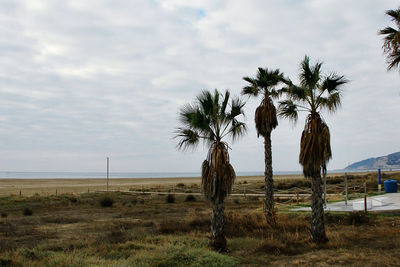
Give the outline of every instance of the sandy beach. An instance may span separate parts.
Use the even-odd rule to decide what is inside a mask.
[[[80,194],[78,193],[92,192],[106,189],[106,179],[0,179],[0,196],[5,196],[13,194],[18,196],[20,193],[25,196],[30,196],[35,194],[46,195],[56,194],[71,193]],[[130,190],[136,190],[160,188],[167,189],[172,187],[180,183],[184,183],[185,185],[198,184],[200,183],[200,178],[186,177],[182,177],[178,178],[111,178],[109,181],[109,190],[119,190],[123,191]],[[245,181],[251,183],[263,183],[264,177],[262,176],[241,176],[236,178],[236,183],[242,183]],[[304,177],[301,175],[275,175],[274,180],[291,179],[299,179]],[[344,173],[333,173],[328,175],[329,177],[342,176]],[[357,175],[363,175],[367,173],[357,173]]]

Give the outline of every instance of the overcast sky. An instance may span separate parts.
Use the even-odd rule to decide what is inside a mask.
[[[279,68],[296,83],[300,62],[306,53],[314,61],[324,61],[323,69],[326,74],[334,71],[347,77],[351,82],[344,87],[342,108],[334,114],[322,114],[331,130],[332,157],[328,169],[340,169],[355,161],[400,151],[400,76],[398,71],[387,72],[378,30],[392,24],[384,10],[398,8],[399,0],[322,0],[230,1],[198,0],[194,1],[162,0],[109,1],[1,0],[0,8],[0,170],[29,171],[104,171],[106,156],[111,158],[111,169],[116,172],[175,172],[198,171],[208,149],[200,145],[196,151],[183,153],[175,149],[174,129],[179,126],[177,116],[179,107],[193,100],[202,89],[230,89],[233,95],[238,95],[245,84],[241,77],[255,75],[257,67]],[[236,171],[264,171],[263,139],[257,137],[254,127],[254,111],[261,99],[250,99],[246,106],[246,121],[250,130],[245,137],[231,145],[231,161]],[[301,170],[298,163],[299,141],[305,120],[303,115],[296,125],[282,120],[272,136],[274,171]]]

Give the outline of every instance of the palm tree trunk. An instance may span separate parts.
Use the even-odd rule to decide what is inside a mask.
[[[224,235],[225,221],[224,209],[225,210],[224,202],[217,201],[213,201],[213,212],[211,222],[211,235],[210,246],[214,249],[219,252],[222,252],[226,250],[226,239]]]
[[[312,240],[317,243],[326,243],[328,240],[326,236],[324,221],[324,211],[323,206],[322,189],[321,185],[322,183],[320,169],[319,167],[318,170],[315,170],[312,179],[312,203],[311,207],[312,209],[312,213],[311,232]]]
[[[264,171],[265,179],[265,190],[264,209],[264,213],[268,224],[275,224],[276,222],[274,206],[273,185],[273,174],[272,165],[271,132],[268,132],[264,137],[264,142],[265,164],[265,173]]]

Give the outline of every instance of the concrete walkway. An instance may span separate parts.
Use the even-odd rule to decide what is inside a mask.
[[[371,197],[367,197],[367,211],[387,211],[400,210],[400,193],[389,193]],[[349,200],[346,206],[344,202],[337,202],[330,204],[328,203],[324,211],[349,211],[347,212],[356,211],[364,211],[364,198]],[[311,211],[311,207],[304,207],[302,208],[291,209],[291,211]]]

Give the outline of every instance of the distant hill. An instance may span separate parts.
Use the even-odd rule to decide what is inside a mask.
[[[388,155],[375,158],[370,158],[357,162],[354,163],[346,167],[345,169],[350,170],[368,170],[381,168],[382,169],[400,169],[400,152],[396,152]]]

